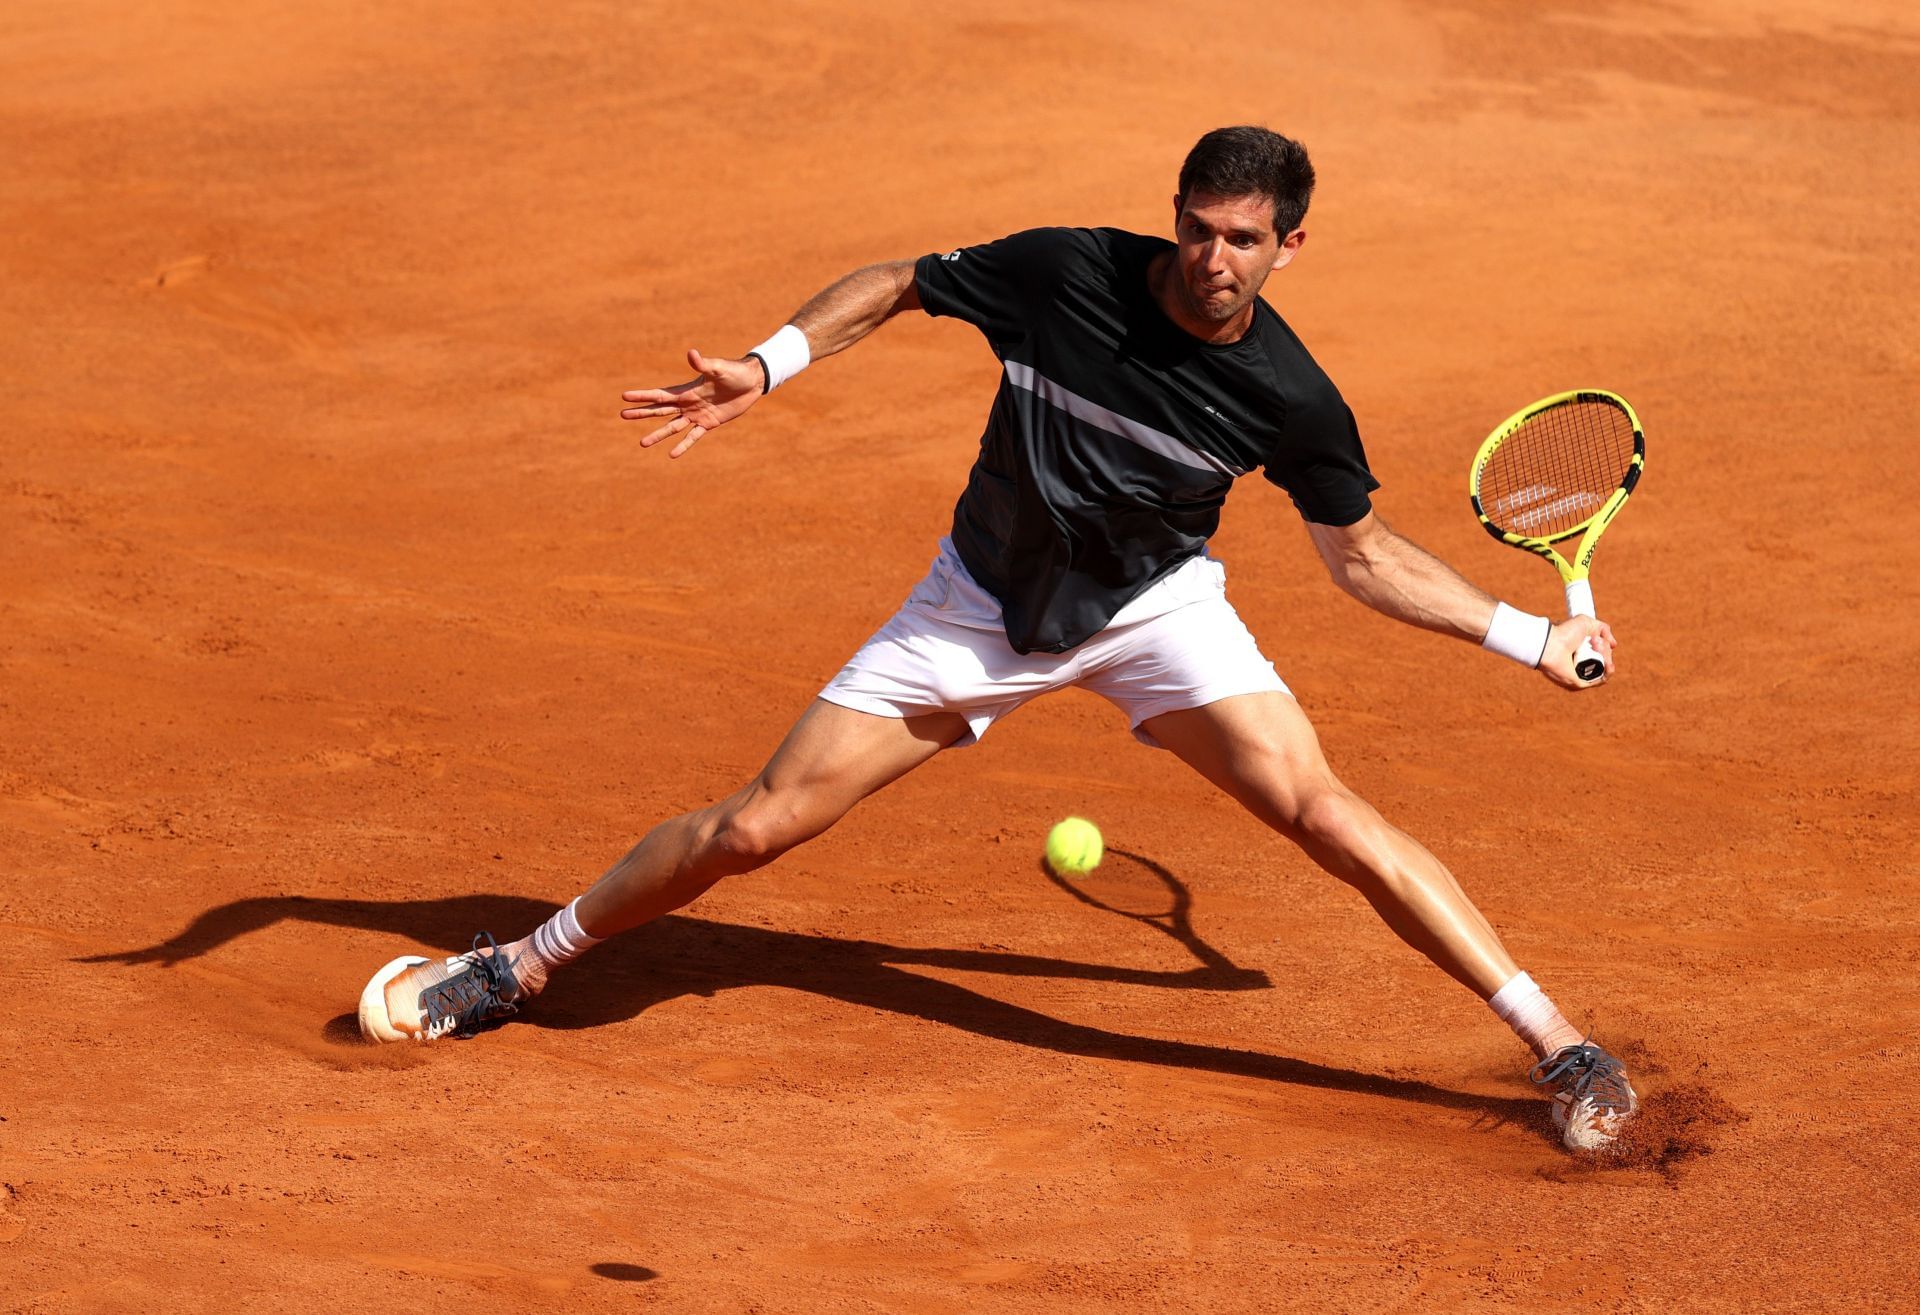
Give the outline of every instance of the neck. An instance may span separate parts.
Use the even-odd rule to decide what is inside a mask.
[[[1222,345],[1236,342],[1248,332],[1254,319],[1255,309],[1252,301],[1231,319],[1217,323],[1191,314],[1182,298],[1173,252],[1167,251],[1153,258],[1149,264],[1147,274],[1150,291],[1164,315],[1186,334],[1211,345]]]

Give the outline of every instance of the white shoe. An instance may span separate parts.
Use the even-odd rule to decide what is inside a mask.
[[[518,1013],[517,1001],[526,995],[490,933],[476,935],[471,951],[436,962],[419,956],[402,956],[381,967],[362,991],[357,1014],[362,1035],[372,1042],[431,1041],[448,1035],[471,1036],[490,1021]]]
[[[1597,1152],[1613,1144],[1639,1104],[1621,1061],[1599,1046],[1584,1041],[1577,1045],[1565,1046],[1533,1067],[1529,1074],[1530,1081],[1551,1095],[1553,1120],[1568,1150]]]

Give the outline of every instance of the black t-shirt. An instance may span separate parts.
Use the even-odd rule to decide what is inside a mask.
[[[916,262],[921,305],[931,314],[959,317],[979,328],[1003,363],[1003,375],[965,491],[956,506],[951,541],[970,574],[1002,603],[1008,641],[1017,652],[1065,652],[1099,632],[1125,604],[1205,546],[1233,480],[1257,467],[1288,492],[1304,518],[1329,525],[1349,525],[1366,515],[1375,489],[1351,410],[1278,313],[1257,299],[1252,328],[1233,344],[1209,345],[1179,329],[1160,309],[1148,287],[1147,264],[1172,243],[1115,229],[1036,229]]]

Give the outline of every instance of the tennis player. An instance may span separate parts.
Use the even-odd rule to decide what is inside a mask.
[[[970,744],[1030,698],[1078,684],[1114,702],[1144,743],[1170,750],[1369,901],[1393,932],[1486,1002],[1535,1054],[1530,1080],[1545,1092],[1569,1147],[1604,1147],[1637,1106],[1622,1063],[1582,1035],[1518,965],[1446,867],[1334,777],[1306,717],[1225,596],[1223,568],[1206,550],[1232,482],[1257,469],[1289,494],[1335,582],[1360,601],[1395,619],[1489,648],[1577,691],[1572,653],[1591,637],[1612,671],[1614,638],[1606,624],[1578,616],[1556,623],[1498,602],[1389,527],[1371,505],[1376,489],[1350,408],[1284,320],[1259,295],[1268,277],[1299,255],[1315,175],[1301,145],[1259,127],[1231,127],[1205,134],[1179,171],[1172,241],[1111,229],[1037,229],[961,250],[863,267],[825,288],[762,344],[737,359],[687,353],[696,378],[674,387],[626,392],[623,417],[651,426],[640,443],[681,456],[814,362],[854,346],[893,316],[912,311],[959,318],[981,330],[1004,367],[976,460],[933,564],[899,610],[827,685],[754,780],[719,803],[661,822],[587,891],[530,934],[501,948],[483,932],[470,952],[439,961],[404,956],[377,972],[361,998],[360,1026],[372,1040],[435,1040],[516,1012],[560,967],[597,943],[690,903],[722,878],[757,869],[831,827],[859,801],[946,749]]]

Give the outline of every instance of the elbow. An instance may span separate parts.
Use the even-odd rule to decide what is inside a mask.
[[[895,298],[888,312],[889,317],[907,311],[913,311],[922,309],[917,286],[914,260],[896,262],[892,268]]]
[[[1376,606],[1376,600],[1391,591],[1392,561],[1382,555],[1363,551],[1356,551],[1328,561],[1329,572],[1334,581],[1346,594],[1369,606]]]
[[[1329,559],[1326,564],[1330,578],[1345,593],[1363,602],[1368,599],[1371,574],[1363,559],[1342,557],[1335,559]]]
[[[1354,524],[1339,527],[1310,524],[1311,537],[1332,580],[1344,592],[1365,604],[1377,607],[1384,590],[1391,588],[1390,577],[1399,565],[1395,539],[1375,513],[1370,512]]]

